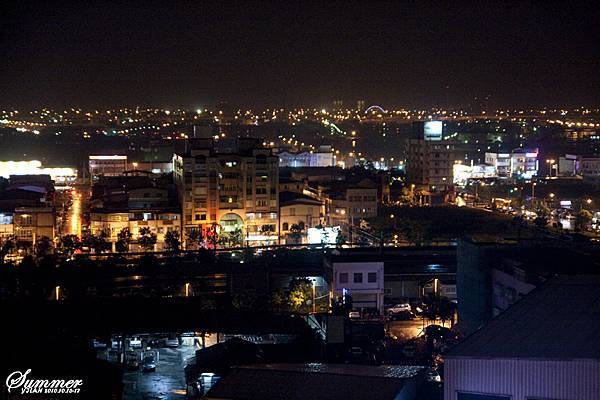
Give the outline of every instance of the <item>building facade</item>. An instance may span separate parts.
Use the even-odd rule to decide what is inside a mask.
[[[123,174],[128,169],[127,159],[127,155],[89,155],[89,172],[92,180],[96,179],[101,176],[118,176]]]
[[[381,315],[383,315],[384,299],[384,261],[372,262],[337,262],[333,259],[332,263],[333,271],[333,289],[335,297],[342,298],[350,296],[352,300],[352,307],[357,310],[366,309],[376,310]]]
[[[275,243],[278,239],[279,186],[278,167],[278,157],[272,155],[271,150],[260,147],[256,139],[239,138],[233,151],[217,152],[211,139],[198,140],[186,152],[175,154],[173,160],[173,176],[178,189],[183,217],[183,228],[185,232],[216,227],[223,232],[230,233],[241,229],[244,243]]]

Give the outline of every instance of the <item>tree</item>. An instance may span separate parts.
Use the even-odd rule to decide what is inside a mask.
[[[46,236],[41,236],[36,240],[35,247],[35,252],[36,256],[41,258],[42,257],[49,255],[52,249],[52,241]]]
[[[201,248],[203,243],[204,243],[204,238],[202,234],[202,230],[197,228],[193,228],[193,229],[187,232],[186,235],[186,249],[188,245],[192,245],[198,248],[199,249]]]
[[[84,237],[82,241],[84,245],[94,249],[95,253],[101,253],[106,247],[107,242],[106,241],[108,234],[105,230],[101,230],[97,235],[89,234]]]
[[[70,256],[78,249],[81,247],[81,241],[77,235],[72,234],[68,234],[60,237],[60,243],[64,253]]]
[[[117,240],[115,244],[116,250],[118,252],[128,252],[129,250],[129,246],[132,239],[132,234],[129,229],[130,228],[123,228],[118,232],[117,236]]]
[[[3,264],[5,256],[11,252],[12,250],[16,248],[16,237],[11,235],[11,236],[6,237],[3,242],[0,242],[1,246],[0,247],[0,264]]]
[[[339,249],[340,248],[347,243],[347,237],[344,235],[343,234],[340,228],[338,228],[337,231],[336,241],[336,245]]]
[[[575,220],[575,231],[580,232],[585,230],[591,221],[593,217],[592,213],[587,210],[583,209],[576,215]]]
[[[146,251],[154,250],[153,249],[157,241],[157,235],[151,231],[149,227],[145,227],[140,229],[139,228],[138,242],[142,248]]]
[[[421,220],[405,219],[400,222],[399,230],[406,240],[415,245],[420,246],[432,240],[431,224],[429,221]]]
[[[289,287],[290,289],[288,301],[292,310],[298,312],[309,312],[312,301],[312,282],[307,278],[294,278],[290,283]]]
[[[179,232],[177,231],[168,231],[165,235],[165,242],[169,251],[174,252],[179,252],[180,248],[180,239]]]
[[[301,221],[302,225],[298,224],[292,224],[290,228],[290,232],[289,236],[295,244],[297,244],[301,243],[302,236],[302,232],[304,228],[304,225]]]

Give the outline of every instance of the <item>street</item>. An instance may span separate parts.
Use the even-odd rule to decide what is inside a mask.
[[[406,341],[416,337],[420,335],[423,329],[423,321],[420,319],[413,319],[415,320],[391,321],[389,323],[388,332],[393,335],[397,337],[401,341]]]
[[[72,190],[71,195],[72,203],[67,212],[67,219],[65,223],[65,233],[75,235],[81,238],[81,230],[82,220],[81,216],[82,212],[82,193],[78,191]]]

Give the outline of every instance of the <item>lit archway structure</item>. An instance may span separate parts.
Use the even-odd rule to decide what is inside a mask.
[[[377,105],[371,105],[371,106],[367,108],[364,112],[366,114],[372,111],[377,110],[381,113],[386,113],[386,112],[381,106]]]
[[[238,214],[234,213],[227,213],[220,218],[219,224],[222,228],[222,231],[229,233],[237,230],[238,229],[242,229],[244,225],[242,218]]]

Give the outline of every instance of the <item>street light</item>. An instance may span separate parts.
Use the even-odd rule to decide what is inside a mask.
[[[312,302],[313,314],[317,313],[316,312],[316,280],[313,280],[312,283],[312,298],[313,296]]]
[[[554,193],[550,193],[549,196],[552,200],[555,196],[555,194]]]

